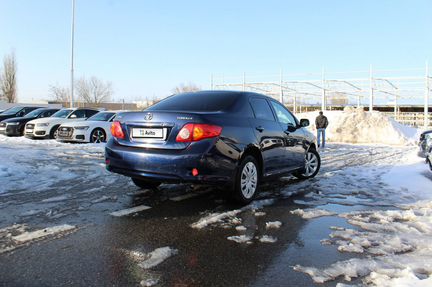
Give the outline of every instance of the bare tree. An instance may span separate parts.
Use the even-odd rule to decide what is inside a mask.
[[[92,78],[88,79],[84,78],[79,79],[75,84],[78,97],[84,102],[89,103],[99,104],[100,103],[109,101],[113,93],[112,86],[111,82],[105,82],[95,77],[90,77]]]
[[[15,55],[13,52],[10,54],[5,56],[3,60],[3,70],[0,76],[0,89],[3,96],[9,103],[16,103],[17,99],[16,74],[17,70]]]
[[[59,86],[50,86],[50,93],[54,99],[55,101],[60,102],[66,103],[67,102],[70,100],[70,90],[67,88]]]
[[[195,92],[200,90],[200,87],[192,83],[187,84],[187,85],[182,83],[182,84],[179,85],[172,90],[173,93],[176,94],[188,92]]]

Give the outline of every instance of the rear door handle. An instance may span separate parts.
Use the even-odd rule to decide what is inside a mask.
[[[256,126],[256,130],[260,131],[258,132],[263,132],[264,130],[264,129],[262,126],[258,126],[257,128]]]

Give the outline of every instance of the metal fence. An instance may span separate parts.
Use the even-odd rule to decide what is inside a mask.
[[[282,70],[277,74],[264,74],[260,75],[243,73],[241,76],[211,75],[211,89],[226,89],[258,92],[276,98],[296,112],[300,110],[319,109],[325,110],[350,106],[364,106],[366,110],[374,110],[379,106],[393,109],[393,117],[402,122],[425,127],[429,126],[432,121],[430,114],[429,100],[432,87],[428,64],[423,68],[396,70],[384,70],[374,69],[371,65],[368,70],[345,72],[328,72],[324,69],[319,73],[297,74],[284,74]],[[422,107],[422,112],[403,114],[399,112],[401,106],[413,106]],[[419,123],[420,119],[424,122]]]

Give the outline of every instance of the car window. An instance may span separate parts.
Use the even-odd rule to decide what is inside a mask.
[[[116,113],[110,112],[100,112],[96,114],[89,118],[87,119],[90,121],[107,121],[111,119],[115,114]]]
[[[79,118],[86,118],[86,115],[85,110],[77,110],[73,112],[73,113],[68,117],[72,119]]]
[[[86,117],[88,118],[98,113],[100,111],[90,110],[86,110]]]
[[[266,99],[260,98],[253,98],[249,100],[255,116],[255,118],[260,119],[274,121],[274,116],[270,107]]]
[[[55,112],[55,110],[49,110],[44,112],[43,112],[41,116],[42,117],[51,117],[51,114],[52,116]]]
[[[65,118],[73,111],[70,109],[62,109],[58,111],[52,115],[54,117],[61,118]]]
[[[39,116],[43,111],[43,109],[38,109],[31,111],[32,112],[26,114],[25,117],[28,118],[33,118]]]
[[[280,104],[274,101],[271,101],[271,103],[274,109],[279,122],[283,124],[295,126],[297,126],[297,122],[293,115],[284,107]]]
[[[23,109],[22,107],[18,106],[16,107],[14,107],[7,110],[2,113],[2,115],[14,115]]]
[[[30,110],[27,108],[25,108],[23,109],[16,114],[16,116],[21,117],[25,116]]]
[[[165,99],[147,109],[148,111],[169,110],[193,111],[210,112],[215,112],[228,110],[234,103],[238,99],[238,94],[230,93],[222,93],[218,94],[212,93],[185,93],[172,96]]]

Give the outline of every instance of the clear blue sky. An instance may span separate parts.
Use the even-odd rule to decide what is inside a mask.
[[[193,82],[204,88],[210,88],[210,74],[242,75],[243,71],[253,74],[277,73],[282,68],[287,73],[319,72],[323,66],[330,71],[367,70],[370,64],[383,69],[422,67],[427,59],[432,59],[432,1],[337,1],[333,0],[321,1],[188,1],[76,0],[75,67],[76,77],[93,75],[113,82],[115,93],[114,98],[130,100],[141,97],[162,97],[168,95],[173,87],[183,82]],[[49,98],[48,87],[54,84],[69,86],[71,0],[0,0],[0,57],[14,49],[18,63],[18,87],[20,100]]]

